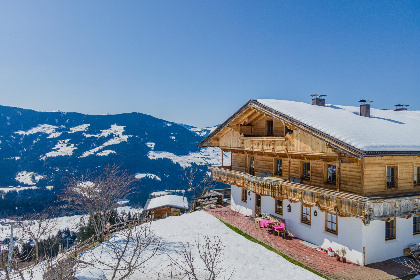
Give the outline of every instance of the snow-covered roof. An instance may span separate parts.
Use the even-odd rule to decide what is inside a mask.
[[[144,209],[146,211],[151,210],[162,207],[171,207],[183,209],[188,209],[188,199],[182,196],[172,195],[165,195],[163,196],[157,197],[149,199],[148,200]]]
[[[420,151],[420,111],[403,111],[383,110],[371,108],[370,113],[372,117],[360,117],[360,107],[335,105],[317,106],[305,103],[281,100],[265,99],[259,99],[258,102],[307,125],[323,132],[356,148],[365,151]]]
[[[287,122],[294,123],[299,123],[309,131],[319,133],[332,141],[336,141],[352,148],[360,154],[377,154],[384,153],[395,154],[400,152],[404,154],[411,153],[420,154],[420,111],[401,111],[385,110],[370,108],[371,117],[364,117],[360,116],[360,110],[359,106],[345,106],[328,104],[325,106],[318,106],[306,103],[282,100],[268,99],[259,99],[257,100],[251,100],[246,104],[216,130],[200,143],[201,147],[205,143],[249,107],[253,107],[257,109],[261,109]]]

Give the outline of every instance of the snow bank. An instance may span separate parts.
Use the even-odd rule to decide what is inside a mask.
[[[191,127],[189,130],[195,133],[199,136],[202,137],[206,136],[215,130],[218,126],[214,126],[212,127],[199,128],[197,127]]]
[[[108,156],[110,154],[116,154],[116,152],[112,150],[104,150],[96,154],[98,156]]]
[[[84,124],[74,127],[70,128],[70,132],[68,133],[73,133],[78,132],[87,131],[87,130],[90,125],[91,124]]]
[[[19,183],[27,185],[36,185],[37,182],[42,179],[46,177],[45,175],[39,175],[36,173],[34,172],[22,171],[18,173],[15,178]]]
[[[50,134],[47,138],[55,138],[59,137],[62,133],[63,132],[54,132]]]
[[[15,132],[16,134],[23,135],[29,135],[38,133],[51,134],[55,133],[55,130],[59,127],[47,124],[39,124],[38,126],[31,129],[25,132],[26,131],[19,131]]]
[[[77,149],[74,144],[69,144],[70,139],[65,139],[67,140],[59,140],[57,144],[53,147],[53,151],[47,153],[45,156],[41,157],[41,160],[44,160],[49,157],[66,156],[70,156],[72,155],[74,150]]]
[[[0,188],[0,192],[6,193],[11,191],[15,191],[19,192],[20,191],[32,189],[35,190],[33,189],[37,189],[39,188],[35,186],[27,187],[23,187],[19,185],[19,186],[14,187],[12,186]]]
[[[115,136],[114,137],[103,144],[95,148],[88,151],[84,152],[82,156],[80,156],[81,158],[89,156],[94,154],[106,147],[111,145],[115,145],[120,143],[123,142],[127,142],[129,137],[131,137],[131,135],[123,135],[125,126],[119,126],[115,124],[110,126],[112,127],[110,128],[105,130],[101,130],[101,134],[85,134],[84,132],[85,137],[97,137],[98,139],[102,137],[107,137],[111,135]]]
[[[161,178],[158,176],[154,174],[148,173],[137,173],[135,176],[136,179],[148,178],[153,179],[160,181],[161,181]]]
[[[192,163],[199,165],[221,165],[221,150],[216,147],[210,147],[206,148],[202,148],[199,152],[194,152],[187,154],[189,155],[178,156],[174,154],[169,152],[165,152],[161,151],[162,152],[149,151],[148,156],[149,159],[162,159],[166,158],[177,164],[179,164],[184,168],[191,167]],[[230,160],[229,156],[224,158],[224,165],[227,165]]]
[[[100,269],[96,268],[88,268],[86,267],[81,269],[75,274],[75,278],[79,280],[106,280],[106,279],[104,272]]]

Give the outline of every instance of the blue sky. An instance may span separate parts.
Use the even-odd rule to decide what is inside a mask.
[[[208,126],[220,123],[250,99],[271,98],[310,102],[310,94],[327,94],[327,103],[346,105],[357,105],[360,98],[374,100],[372,107],[393,109],[396,103],[409,104],[411,110],[420,110],[420,1],[132,1],[0,1],[0,104],[46,111],[57,110],[95,114],[133,112],[142,112],[167,120],[199,126]]]

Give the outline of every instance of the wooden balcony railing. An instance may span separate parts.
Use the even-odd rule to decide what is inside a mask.
[[[351,216],[361,218],[366,225],[372,220],[405,216],[416,214],[420,214],[420,197],[418,196],[391,199],[372,199],[354,194],[326,189],[287,181],[279,178],[277,179],[264,178],[258,177],[242,172],[220,167],[210,167],[212,178],[216,181],[238,186],[259,194],[263,196],[271,196],[277,199],[287,199],[291,202],[300,202],[306,205],[319,207],[321,211],[333,212],[341,216]]]
[[[285,137],[242,137],[241,139],[242,143],[242,147],[246,150],[254,151],[269,152],[280,152],[285,151],[286,147],[285,141]]]

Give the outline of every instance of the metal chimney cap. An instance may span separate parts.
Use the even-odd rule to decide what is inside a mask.
[[[396,107],[395,111],[406,111],[408,106],[410,105],[398,104],[393,106],[397,106]]]
[[[363,99],[359,99],[361,100],[357,101],[363,104],[368,104],[374,102],[371,100]]]

